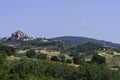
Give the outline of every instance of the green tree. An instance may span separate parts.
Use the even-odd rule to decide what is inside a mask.
[[[73,62],[76,64],[80,64],[81,60],[80,59],[80,55],[75,55],[73,58]]]
[[[2,45],[0,45],[0,51],[6,52],[5,53],[9,56],[16,54],[15,53],[15,49],[13,47]]]
[[[104,46],[101,44],[90,42],[88,42],[81,45],[78,45],[77,47],[77,51],[82,52],[90,51],[103,50]]]
[[[29,58],[33,58],[37,55],[36,54],[35,50],[31,49],[26,52],[26,56]]]
[[[7,62],[5,53],[1,53],[0,51],[0,80],[8,80],[8,75],[9,69],[8,62]]]
[[[66,62],[70,64],[72,63],[72,60],[71,59],[67,59]]]
[[[60,61],[58,57],[56,56],[52,56],[51,59],[53,61]]]
[[[91,62],[95,63],[100,64],[106,63],[106,61],[105,57],[103,57],[99,55],[93,55]]]
[[[60,55],[59,57],[61,62],[65,62],[66,61],[66,57],[64,55]]]
[[[47,59],[47,55],[45,54],[40,53],[37,55],[37,59],[46,60]]]

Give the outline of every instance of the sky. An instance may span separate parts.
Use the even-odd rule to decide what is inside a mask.
[[[26,33],[27,35],[35,37],[51,38],[61,36],[79,36],[92,38],[96,39],[109,41],[117,43],[120,43],[120,36],[119,38],[120,30],[120,0],[0,0],[0,37],[8,37],[12,35],[10,34],[16,31],[16,30],[20,30]]]

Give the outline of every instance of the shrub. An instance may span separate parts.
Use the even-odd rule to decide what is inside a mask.
[[[37,55],[37,59],[46,60],[47,59],[47,55],[45,54],[40,53]]]
[[[33,49],[29,50],[26,52],[26,56],[29,58],[33,58],[37,55],[36,54],[35,50],[31,50]]]
[[[67,59],[66,62],[71,64],[72,62],[72,60],[71,59]]]
[[[93,55],[91,62],[99,64],[102,64],[106,62],[106,61],[105,57],[103,57],[99,55]]]
[[[52,56],[51,59],[53,61],[60,61],[58,57],[56,56]]]

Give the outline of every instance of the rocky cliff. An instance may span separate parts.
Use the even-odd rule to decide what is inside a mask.
[[[34,38],[32,37],[30,37],[21,31],[19,30],[11,34],[11,37],[8,39],[12,41],[21,40],[25,41],[34,40]]]

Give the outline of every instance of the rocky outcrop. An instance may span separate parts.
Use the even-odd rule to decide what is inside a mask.
[[[10,36],[9,40],[14,41],[18,40],[27,41],[34,40],[34,38],[32,37],[30,37],[21,31],[19,30],[11,34],[11,38]]]

